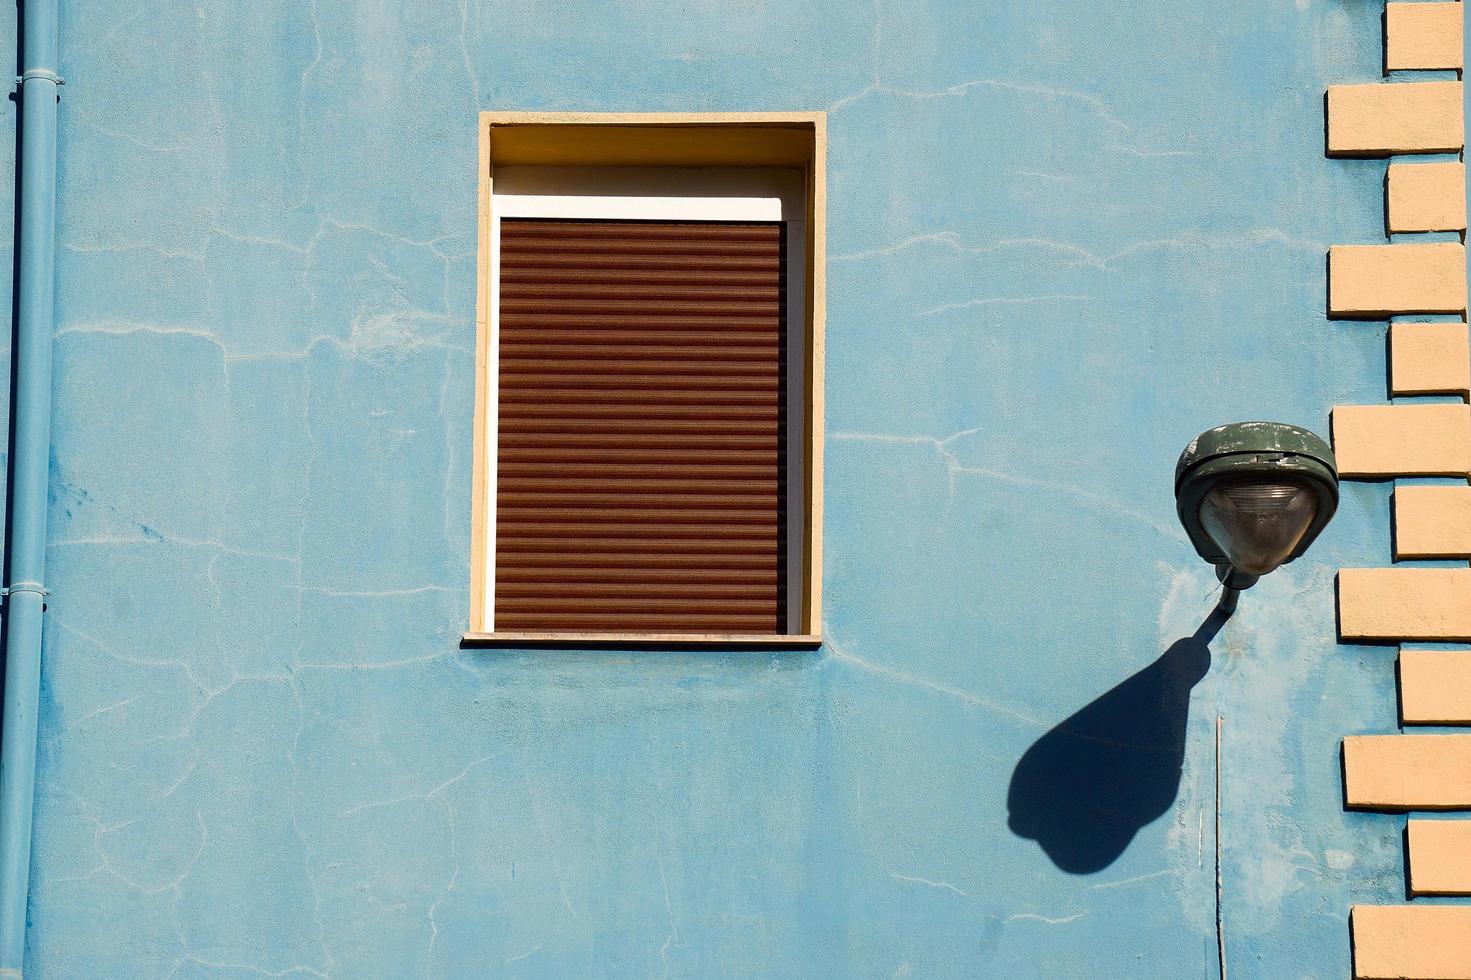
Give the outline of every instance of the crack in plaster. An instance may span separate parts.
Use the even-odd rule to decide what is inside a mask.
[[[659,951],[663,968],[662,976],[668,977],[670,968],[668,957],[668,952],[672,945],[677,947],[678,929],[673,910],[663,859],[658,857],[657,862],[660,876],[666,913],[670,928],[669,934]]]
[[[431,905],[428,911],[427,918],[431,931],[430,939],[425,956],[425,975],[427,980],[433,976],[433,959],[439,935],[437,917],[438,909],[457,885],[460,873],[458,857],[455,853],[452,832],[451,837],[451,856],[456,861],[456,866],[446,887]],[[453,827],[453,808],[446,803],[446,813],[452,829]],[[524,958],[537,950],[533,950],[516,959]]]
[[[1070,923],[1078,920],[1089,914],[1085,912],[1080,912],[1072,915],[1060,917],[1050,917],[1033,913],[1020,913],[1012,915],[1005,919],[1003,923],[1009,923],[1021,921],[1033,921],[1048,925],[1060,925]]]
[[[441,529],[445,542],[454,542],[458,536],[454,529],[455,499],[465,490],[454,481],[458,456],[458,439],[446,438],[445,475],[444,488],[441,498],[442,521]],[[451,385],[454,363],[451,358],[444,358],[443,375],[435,415],[447,433],[453,431],[453,422],[446,413],[451,403]]]
[[[337,819],[343,819],[367,810],[413,801],[430,801],[450,787],[462,781],[476,768],[485,763],[508,754],[510,750],[502,750],[476,759],[469,763],[457,774],[426,792],[407,794],[387,800],[369,802],[352,807],[337,814]]]
[[[291,792],[288,808],[292,829],[305,856],[304,875],[314,899],[314,916],[326,971],[297,965],[275,973],[252,964],[227,964],[229,968],[248,970],[268,976],[283,976],[300,973],[324,977],[330,975],[333,961],[321,912],[321,893],[311,866],[317,857],[300,825],[297,807],[299,771],[295,755],[305,728],[306,710],[294,677],[288,674],[242,674],[232,671],[230,681],[212,689],[202,682],[185,660],[151,661],[118,653],[101,641],[58,618],[54,625],[96,647],[104,655],[124,663],[155,667],[173,667],[181,670],[204,696],[191,710],[177,734],[144,740],[141,744],[196,738],[194,728],[203,711],[216,699],[243,681],[284,684],[291,691],[298,715],[297,733],[286,754],[291,774]],[[180,923],[178,909],[183,885],[200,860],[209,842],[209,833],[200,810],[193,811],[200,838],[196,850],[178,877],[164,884],[150,887],[131,878],[116,867],[102,842],[103,834],[134,824],[138,818],[108,827],[95,816],[97,808],[80,797],[75,797],[85,810],[83,817],[94,826],[93,847],[100,863],[87,874],[51,879],[51,883],[91,879],[107,874],[141,893],[151,895],[171,892],[175,927],[181,947],[188,948],[187,939]],[[156,796],[159,801],[169,798],[197,772],[201,752],[195,745],[194,754],[180,778]],[[190,953],[183,957],[174,974],[188,961],[210,966],[214,962]],[[144,697],[140,695],[90,713],[78,722]]]
[[[824,659],[848,664],[860,670],[890,679],[903,684],[917,687],[1040,727],[1046,727],[1048,723],[1010,707],[981,697],[973,693],[949,686],[912,674],[877,665],[842,650],[835,640],[829,637],[824,645],[826,652]]]
[[[104,707],[96,709],[69,721],[69,727],[73,727],[91,719],[113,711],[145,698],[146,694],[138,694]]]
[[[969,893],[947,882],[927,879],[895,873],[891,873],[890,877],[895,880],[903,882],[916,884],[936,889],[947,890],[963,897],[969,897]]]
[[[299,785],[300,769],[297,759],[301,738],[306,728],[306,709],[299,687],[299,683],[294,677],[289,686],[298,709],[298,727],[291,745],[285,753],[291,771],[289,800],[287,808],[292,830],[304,854],[303,873],[313,900],[313,919],[324,962],[324,975],[330,976],[335,960],[328,938],[328,933],[321,913],[322,893],[313,866],[317,857],[315,849],[311,846],[301,828],[298,801],[300,797]],[[299,644],[297,653],[302,652]]]
[[[928,436],[912,436],[884,433],[842,432],[831,433],[828,437],[830,441],[846,441],[898,445],[928,446],[934,449],[946,463],[950,479],[950,492],[953,497],[957,475],[977,476],[1005,483],[1042,489],[1071,496],[1087,502],[1100,509],[1126,517],[1152,528],[1164,536],[1179,540],[1186,540],[1180,528],[1161,524],[1148,515],[1123,506],[1109,498],[1075,486],[1030,478],[994,469],[965,465],[947,446],[956,440],[983,431],[983,426],[960,431],[943,438]]]
[[[1090,890],[1105,890],[1123,887],[1156,879],[1174,874],[1169,868],[1120,880],[1099,883],[1089,885]]]
[[[307,7],[313,46],[313,59],[302,71],[298,81],[296,102],[297,112],[297,146],[306,146],[308,142],[308,134],[311,130],[307,123],[309,78],[319,67],[323,58],[324,48],[318,12],[317,0],[308,0]],[[301,174],[302,198],[303,202],[312,200],[312,168],[303,168]]]
[[[294,965],[279,971],[271,971],[254,964],[212,961],[191,953],[182,957],[170,976],[177,975],[184,965],[190,963],[216,970],[244,970],[267,977],[285,977],[297,974],[303,974],[326,979],[331,975],[305,965]]]
[[[1076,175],[1055,174],[1038,171],[1022,170],[1010,170],[1009,173],[1017,176],[1061,182],[1065,182],[1072,181],[1077,179]]]
[[[120,321],[88,322],[63,326],[55,332],[57,337],[75,333],[128,335],[138,333],[187,336],[203,339],[219,347],[228,362],[256,356],[308,356],[318,344],[329,343],[351,353],[382,348],[469,350],[465,343],[455,343],[451,337],[430,336],[416,328],[422,324],[469,327],[474,317],[453,315],[448,290],[451,264],[472,254],[464,250],[450,251],[444,245],[456,238],[448,235],[419,240],[374,226],[325,216],[303,245],[272,236],[239,234],[214,224],[207,231],[215,237],[247,244],[280,248],[303,258],[297,277],[312,309],[320,302],[311,278],[317,271],[318,250],[323,237],[330,232],[360,232],[406,247],[426,250],[442,263],[442,311],[418,308],[404,291],[408,280],[398,277],[383,260],[370,254],[362,257],[404,306],[398,309],[360,310],[348,321],[348,339],[322,334],[307,339],[304,349],[243,353],[232,352],[219,334],[203,328]],[[208,262],[208,241],[200,252],[140,243],[121,245],[86,243],[63,243],[58,247],[77,253],[122,253],[145,250],[165,257],[187,259],[202,264]],[[207,316],[218,316],[211,287],[206,303]],[[212,277],[205,278],[212,288]]]
[[[95,815],[95,807],[80,797],[73,795],[74,799],[90,812],[81,814],[83,818],[93,825],[94,831],[93,846],[99,860],[98,865],[84,874],[54,877],[46,880],[49,885],[96,880],[99,875],[109,875],[135,891],[145,895],[160,895],[172,891],[177,902],[180,887],[193,871],[208,845],[208,832],[200,812],[195,810],[194,817],[199,833],[199,843],[182,871],[173,879],[162,885],[148,886],[131,878],[114,864],[102,842],[103,835],[136,824],[139,817],[112,826],[104,825]]]
[[[460,13],[460,27],[458,37],[458,41],[462,62],[466,75],[470,90],[472,108],[478,110],[481,105],[480,88],[478,74],[474,71],[473,62],[468,49],[467,35],[469,18],[469,6],[467,0],[459,0],[458,5]]]
[[[160,336],[185,336],[206,341],[224,350],[224,345],[214,333],[198,328],[163,326],[152,324],[105,321],[98,323],[68,325],[57,330],[54,335],[57,338],[75,334],[126,336],[142,333]]]
[[[401,597],[434,593],[463,593],[468,590],[463,588],[437,585],[425,585],[419,587],[383,590],[341,590],[310,586],[301,586],[299,591],[328,597],[351,598],[368,598],[375,599]]]
[[[962,309],[1000,305],[1022,305],[1043,302],[1062,302],[1066,301],[1087,302],[1093,298],[1085,295],[1069,294],[1053,294],[1021,297],[992,297],[972,299],[967,301],[945,304],[919,312],[917,316],[924,317]]]
[[[256,558],[292,563],[298,560],[297,556],[235,548],[213,539],[203,539],[171,534],[163,534],[150,529],[150,533],[133,537],[113,536],[54,540],[47,543],[49,548],[84,546],[97,546],[153,544],[172,544],[185,547],[214,549],[220,553],[211,560],[216,560],[223,555]]]
[[[972,79],[939,89],[925,90],[902,89],[887,84],[882,80],[879,64],[879,54],[882,44],[882,17],[875,3],[873,32],[870,45],[872,68],[871,82],[863,88],[832,103],[827,110],[834,114],[868,97],[880,94],[919,101],[947,98],[965,98],[978,89],[997,89],[1045,99],[1076,102],[1095,115],[1106,125],[1122,133],[1132,133],[1132,127],[1121,119],[1100,96],[1087,92],[991,78]],[[1143,158],[1195,156],[1195,152],[1186,150],[1155,150],[1115,144],[1113,148],[1120,152]]]
[[[1090,93],[993,79],[984,78],[958,83],[943,89],[925,91],[894,88],[876,79],[864,88],[833,103],[828,111],[834,113],[869,96],[882,93],[908,99],[923,100],[968,96],[975,89],[991,88],[1080,103],[1092,111],[1108,125],[1126,132],[1132,128],[1113,113],[1101,98]]]
[[[188,662],[178,658],[166,660],[149,660],[130,656],[113,651],[101,640],[84,632],[69,624],[59,616],[53,616],[50,625],[76,636],[98,649],[102,654],[120,662],[139,666],[164,668],[171,667],[180,669],[201,692],[208,692],[209,688],[194,672],[192,667]]]
[[[317,662],[301,663],[294,668],[296,672],[316,670],[381,671],[401,668],[414,665],[441,662],[461,659],[460,651],[456,650],[451,652],[432,654],[398,660],[362,663],[352,662]]]
[[[559,849],[548,830],[546,816],[540,802],[536,788],[531,781],[529,773],[532,769],[526,749],[523,747],[521,751],[520,781],[537,830],[551,865],[563,905],[586,935],[587,930],[582,924],[582,918],[572,903],[566,889],[565,877],[559,855]]]
[[[1057,252],[1075,259],[1071,264],[1106,271],[1112,270],[1120,260],[1145,251],[1178,249],[1231,248],[1249,248],[1269,243],[1310,252],[1322,252],[1328,247],[1325,243],[1291,234],[1275,228],[1263,227],[1226,235],[1211,235],[1192,230],[1175,236],[1137,241],[1109,254],[1100,254],[1074,244],[1040,237],[999,239],[988,245],[969,244],[958,234],[948,231],[918,233],[890,244],[856,252],[830,256],[828,263],[838,263],[888,257],[920,246],[940,245],[962,255],[987,255],[1010,250],[1038,249]]]
[[[507,965],[524,960],[528,958],[543,948],[542,944],[538,944],[530,950],[525,953],[505,959],[502,965]]]
[[[140,251],[153,253],[161,257],[175,259],[187,259],[202,263],[205,257],[202,253],[179,249],[169,248],[151,243],[83,244],[58,241],[56,249],[77,254],[120,254]]]

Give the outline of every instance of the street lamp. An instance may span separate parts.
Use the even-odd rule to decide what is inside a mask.
[[[1219,607],[1226,613],[1233,611],[1241,591],[1255,584],[1260,577],[1303,554],[1334,515],[1339,497],[1335,457],[1324,440],[1308,430],[1280,422],[1241,422],[1216,427],[1201,434],[1187,446],[1177,462],[1175,485],[1178,515],[1195,549],[1203,559],[1215,565],[1224,588]]]

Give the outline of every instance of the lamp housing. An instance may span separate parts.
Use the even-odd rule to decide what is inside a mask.
[[[1178,516],[1198,554],[1210,564],[1235,568],[1249,577],[1265,574],[1305,553],[1335,513],[1339,497],[1336,461],[1327,443],[1309,430],[1281,422],[1241,422],[1216,427],[1201,434],[1183,451],[1176,466],[1175,487]]]

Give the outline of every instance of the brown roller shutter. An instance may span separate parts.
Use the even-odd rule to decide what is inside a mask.
[[[501,632],[787,633],[784,257],[782,223],[672,222],[502,219],[500,240],[499,391],[494,627]]]

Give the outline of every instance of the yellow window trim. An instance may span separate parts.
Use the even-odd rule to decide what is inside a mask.
[[[488,450],[490,327],[491,206],[495,166],[570,166],[801,167],[807,175],[807,277],[805,324],[806,401],[804,471],[806,478],[806,516],[803,548],[805,589],[800,633],[790,637],[728,637],[729,646],[753,645],[753,641],[793,641],[792,646],[819,643],[821,628],[825,255],[825,193],[826,113],[605,113],[513,111],[479,113],[476,400],[474,430],[470,613],[465,642],[513,645],[533,639],[527,634],[485,632],[488,503]],[[567,634],[538,634],[535,643],[653,645],[720,645],[721,638],[662,634]]]

